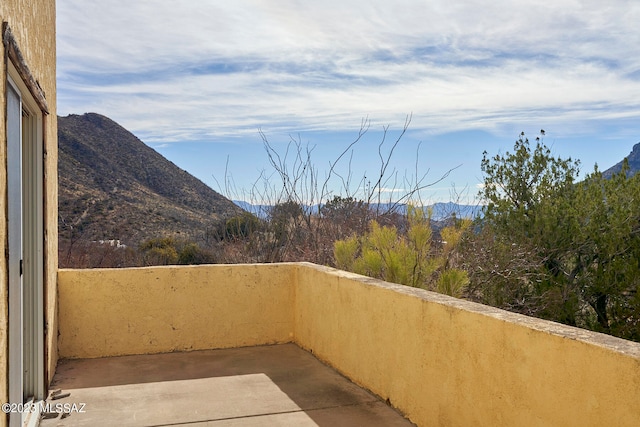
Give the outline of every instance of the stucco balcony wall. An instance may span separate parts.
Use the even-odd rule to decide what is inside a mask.
[[[231,265],[75,270],[59,270],[59,344],[60,358],[86,358],[240,347],[292,342],[294,329],[294,265]]]
[[[59,351],[62,358],[80,358],[259,345],[272,343],[295,342],[358,384],[384,398],[419,426],[515,425],[524,426],[599,426],[604,425],[637,426],[640,413],[640,344],[516,314],[417,289],[396,285],[325,267],[305,263],[289,264],[143,268],[120,270],[62,270],[59,274]]]

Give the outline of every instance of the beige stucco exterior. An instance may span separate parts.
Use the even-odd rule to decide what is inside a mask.
[[[207,266],[165,267],[126,269],[65,270],[59,272],[59,298],[61,303],[59,349],[64,358],[86,358],[249,346],[289,342],[293,341],[294,270],[291,266],[271,265],[227,265],[214,267]]]
[[[640,345],[615,338],[398,285],[392,285],[348,273],[318,267],[301,269],[296,288],[296,341],[358,383],[368,388],[407,414],[417,425],[472,426],[567,426],[638,425],[640,410],[636,403],[640,397]]]
[[[60,317],[59,348],[61,357],[72,358],[151,353],[295,342],[357,383],[387,400],[420,426],[512,426],[599,426],[603,425],[636,426],[640,416],[640,344],[532,318],[420,290],[392,284],[336,270],[304,263],[290,264],[142,268],[118,270],[63,270],[59,272]]]
[[[43,118],[44,132],[43,136],[46,155],[44,170],[45,217],[44,222],[46,239],[44,245],[45,305],[46,309],[45,318],[47,330],[54,332],[46,334],[46,369],[49,380],[53,375],[57,361],[56,333],[57,329],[56,308],[57,236],[57,140],[56,81],[55,0],[28,1],[24,0],[1,0],[0,5],[0,22],[8,24],[16,45],[22,56],[23,62],[45,95],[48,111]],[[8,51],[4,42],[0,47],[2,61],[0,83],[0,224],[0,253],[7,254],[7,213],[6,94]],[[7,259],[4,255],[0,259],[0,349],[0,401],[6,402],[8,395],[8,383],[7,379],[8,363],[7,359],[8,349],[7,333],[8,327],[8,292]],[[7,418],[0,415],[0,426],[6,425]]]

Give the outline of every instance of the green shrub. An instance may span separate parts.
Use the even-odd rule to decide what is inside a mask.
[[[144,242],[140,246],[140,251],[142,254],[144,265],[167,265],[176,264],[178,260],[178,252],[176,248],[176,244],[174,239],[169,237],[161,238],[150,239]]]
[[[214,263],[214,256],[209,252],[203,249],[197,244],[193,242],[177,241],[174,238],[168,237],[158,238],[148,240],[142,243],[139,248],[142,255],[144,265],[154,265],[195,264]]]
[[[212,254],[201,248],[197,243],[190,242],[183,245],[180,249],[178,253],[177,263],[184,265],[191,265],[211,263],[215,261]]]
[[[430,215],[425,215],[424,211],[410,206],[408,210],[408,227],[405,234],[401,235],[395,226],[382,226],[375,220],[370,222],[369,230],[361,236],[354,235],[346,239],[334,242],[334,259],[337,267],[346,270],[396,283],[433,290],[459,297],[469,281],[466,272],[451,267],[451,259],[463,233],[470,225],[470,221],[458,221],[455,225],[442,229],[441,236],[448,238],[439,247],[433,240],[433,234],[430,222]]]
[[[250,237],[253,233],[259,229],[260,221],[256,216],[248,212],[243,212],[242,214],[231,218],[226,221],[225,234],[225,239],[244,239]]]

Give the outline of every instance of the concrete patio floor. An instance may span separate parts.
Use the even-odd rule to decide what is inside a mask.
[[[71,393],[66,397],[48,402],[52,404],[66,404],[67,416],[41,420],[40,426],[186,426],[195,427],[262,426],[323,427],[384,426],[388,427],[413,426],[409,421],[374,395],[356,385],[316,359],[313,355],[292,344],[150,355],[129,356],[95,359],[65,360],[59,362],[51,389],[61,389],[61,396]]]

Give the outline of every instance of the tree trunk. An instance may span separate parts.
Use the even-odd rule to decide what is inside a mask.
[[[605,332],[609,332],[610,327],[607,313],[607,309],[608,295],[606,294],[598,293],[595,300],[591,305],[596,312],[598,322]]]

